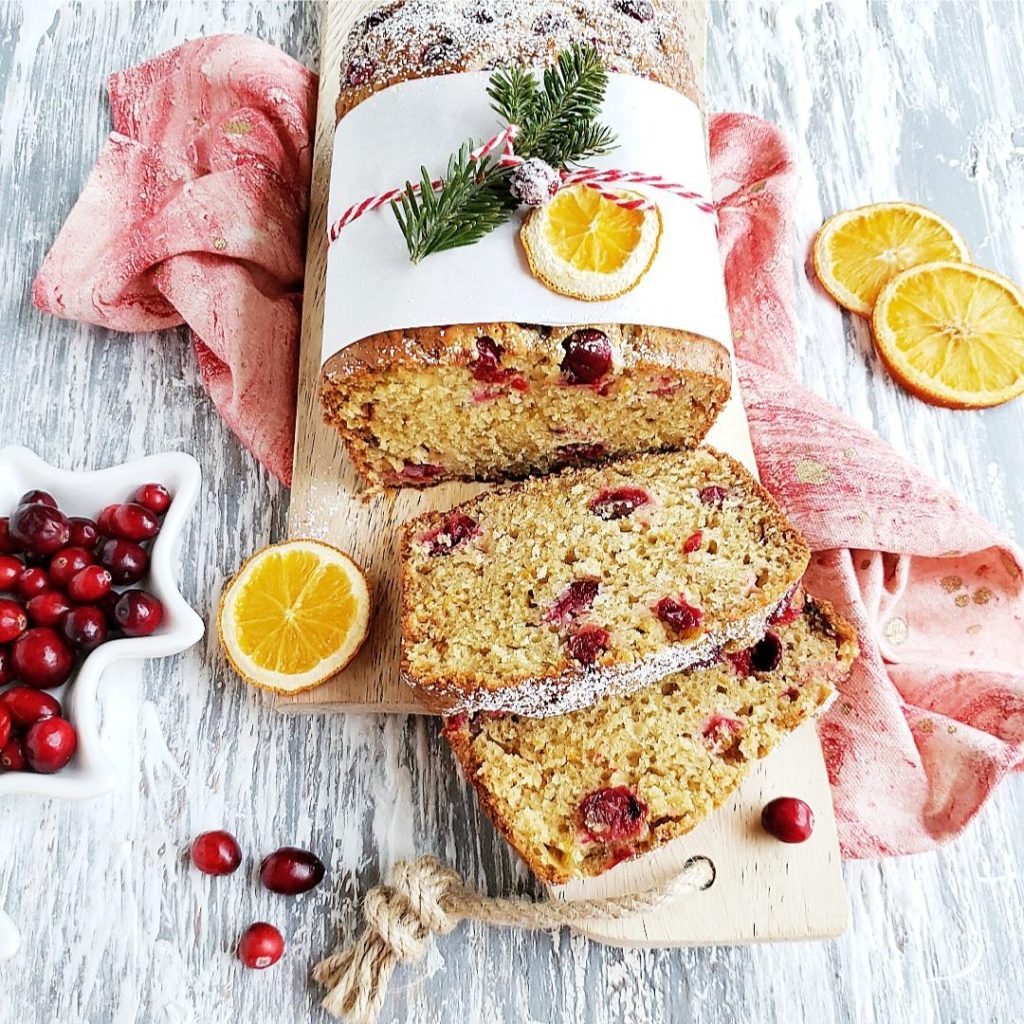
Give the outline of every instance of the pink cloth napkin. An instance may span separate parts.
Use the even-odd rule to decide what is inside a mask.
[[[317,77],[281,51],[250,37],[223,35],[188,42],[138,67],[112,75],[109,84],[113,130],[82,193],[39,271],[32,294],[41,311],[126,332],[150,331],[187,324],[191,331],[202,379],[219,412],[244,445],[280,479],[290,481],[294,430],[298,342]]]
[[[810,592],[827,599],[857,627],[863,652],[834,706],[819,727],[832,787],[844,855],[858,857],[920,852],[954,836],[966,826],[1003,775],[1021,766],[1024,749],[1024,587],[1021,550],[874,436],[802,387],[793,376],[796,366],[791,235],[794,165],[780,130],[753,115],[722,114],[710,119],[713,177],[740,380],[762,478],[816,551],[805,581]]]

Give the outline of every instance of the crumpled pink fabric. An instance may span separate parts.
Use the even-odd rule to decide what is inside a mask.
[[[52,314],[126,332],[150,331],[187,324],[190,328],[203,381],[218,411],[245,446],[281,480],[290,482],[294,430],[298,344],[317,76],[272,46],[246,36],[223,35],[190,41],[135,68],[111,75],[109,83],[113,130],[79,199],[45,259],[33,286],[35,306]]]
[[[722,114],[710,120],[713,178],[739,374],[762,479],[815,550],[806,581],[809,591],[830,601],[858,630],[862,652],[834,707],[819,724],[845,856],[862,857],[920,852],[960,833],[1004,774],[1021,766],[1024,747],[1024,563],[1020,549],[873,435],[801,386],[794,375],[797,367],[791,239],[794,166],[786,141],[777,127],[750,115]]]

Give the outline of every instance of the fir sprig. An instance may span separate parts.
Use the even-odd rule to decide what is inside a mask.
[[[611,150],[616,142],[610,129],[597,121],[609,78],[594,46],[577,44],[559,53],[555,64],[545,70],[540,84],[531,72],[520,67],[495,71],[486,90],[495,111],[509,123],[520,126],[514,150],[525,159],[536,157],[559,169]],[[491,159],[474,162],[469,159],[473,144],[470,140],[451,156],[441,186],[434,190],[428,170],[422,167],[419,195],[410,182],[392,207],[408,248],[411,261],[418,262],[431,253],[473,244],[508,220],[519,203],[509,190],[510,171]]]

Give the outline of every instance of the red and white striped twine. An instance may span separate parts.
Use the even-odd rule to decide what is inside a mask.
[[[705,196],[676,183],[667,181],[661,176],[619,169],[603,169],[586,168],[561,172],[561,187],[580,184],[596,191],[604,198],[625,209],[652,209],[656,204],[646,197],[627,197],[603,187],[609,184],[640,184],[666,191],[678,197],[692,202],[699,210],[717,218],[717,212],[713,203]],[[343,228],[366,213],[390,204],[408,191],[406,186],[388,190],[381,194],[370,196],[346,209],[339,218],[330,225],[328,232],[329,243],[334,243]],[[526,161],[514,153],[514,140],[519,130],[518,126],[510,125],[470,153],[470,160],[475,162],[483,159],[500,148],[499,166],[508,167],[518,166]],[[430,182],[432,190],[443,186],[443,178],[435,178]],[[421,183],[412,183],[411,190],[418,194],[422,189]]]

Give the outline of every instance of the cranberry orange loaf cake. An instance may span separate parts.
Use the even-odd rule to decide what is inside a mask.
[[[321,383],[321,402],[326,421],[338,430],[361,477],[370,487],[423,486],[449,479],[512,479],[626,454],[693,447],[702,440],[728,397],[731,377],[729,354],[717,341],[682,330],[632,324],[589,323],[583,320],[569,328],[520,323],[456,324],[376,333],[343,348],[325,361]],[[347,42],[337,114],[339,120],[374,92],[411,79],[513,65],[537,67],[552,63],[559,51],[579,41],[594,46],[608,70],[652,78],[702,105],[705,12],[703,5],[652,0],[404,0],[376,9],[357,24]]]
[[[576,469],[487,492],[447,512],[430,512],[406,524],[402,552],[402,671],[420,699],[436,711],[493,710],[543,717],[587,707],[608,692],[625,693],[651,683],[669,673],[714,660],[726,644],[750,644],[762,636],[773,614],[783,607],[806,568],[810,550],[767,493],[736,460],[706,447],[691,452],[636,456],[599,467]]]
[[[539,719],[489,712],[455,714],[445,721],[444,733],[488,816],[540,879],[557,885],[577,877],[598,875],[623,860],[642,854],[690,831],[728,798],[744,777],[751,762],[767,755],[784,736],[826,706],[857,654],[856,634],[829,606],[797,593],[792,605],[754,646],[724,655],[713,665],[676,674],[629,696],[607,696],[591,708],[563,716]]]

